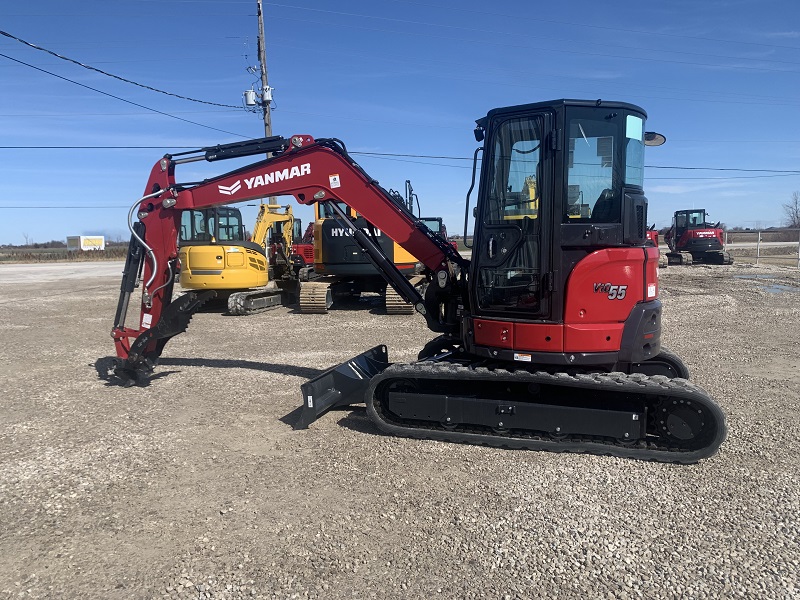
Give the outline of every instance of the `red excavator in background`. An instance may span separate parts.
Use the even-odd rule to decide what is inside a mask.
[[[720,264],[729,265],[733,263],[733,257],[724,250],[724,232],[719,223],[714,224],[706,222],[706,209],[676,210],[670,229],[665,235],[665,240],[670,250],[667,254],[668,263],[674,265],[699,263]]]
[[[703,390],[687,382],[688,370],[678,357],[661,346],[661,304],[658,298],[657,249],[646,245],[647,202],[643,191],[644,145],[664,137],[644,131],[645,111],[631,104],[605,101],[560,100],[495,109],[477,121],[473,177],[465,208],[465,240],[470,213],[475,219],[471,261],[466,259],[393,198],[352,159],[341,141],[301,135],[265,138],[166,156],[154,165],[143,197],[132,206],[129,218],[132,233],[112,335],[119,359],[113,374],[123,384],[146,383],[169,339],[186,329],[193,313],[214,292],[189,292],[174,300],[171,296],[177,257],[176,240],[181,211],[291,193],[299,203],[325,202],[395,290],[423,316],[430,330],[441,334],[422,348],[414,364],[390,364],[386,346],[377,346],[302,385],[303,409],[297,427],[306,427],[332,407],[365,402],[369,417],[381,430],[395,435],[518,448],[591,453],[688,464],[714,454],[726,436],[725,414]],[[362,231],[339,205],[345,203],[423,263],[428,283],[423,297],[386,256],[370,227]],[[202,159],[209,161],[267,153],[272,157],[201,182],[180,183],[175,176],[179,164]],[[143,296],[135,328],[124,325],[131,294],[141,282]],[[476,207],[469,207],[480,151],[483,155]]]
[[[659,249],[659,253],[658,264],[659,268],[664,268],[668,266],[668,260],[666,255],[661,254],[660,250],[659,237],[659,233],[654,224],[647,229],[646,234],[647,244],[654,246]]]

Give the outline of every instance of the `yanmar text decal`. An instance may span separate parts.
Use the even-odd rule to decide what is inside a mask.
[[[274,171],[248,178],[243,180],[248,190],[303,176],[310,174],[311,168],[310,163],[305,163],[298,166],[288,167],[281,170]],[[218,185],[219,193],[225,195],[232,195],[239,191],[242,187],[240,179],[229,186]]]

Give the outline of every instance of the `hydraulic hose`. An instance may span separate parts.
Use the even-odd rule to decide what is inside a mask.
[[[161,195],[165,190],[162,189],[158,191],[144,196],[135,202],[131,207],[128,214],[128,226],[131,233],[134,238],[137,239],[142,246],[144,248],[152,263],[152,270],[150,278],[145,284],[144,289],[147,290],[154,280],[158,265],[155,255],[151,247],[138,235],[133,226],[133,215],[135,210],[144,200]]]

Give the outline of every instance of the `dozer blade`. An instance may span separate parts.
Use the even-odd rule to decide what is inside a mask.
[[[155,326],[140,334],[132,344],[127,358],[114,369],[114,373],[126,387],[136,384],[144,384],[156,365],[165,345],[172,337],[185,331],[195,312],[206,302],[216,296],[216,291],[206,291],[201,293],[189,292],[172,301],[163,311],[159,320]],[[157,342],[154,349],[146,350],[152,342]]]
[[[365,402],[365,394],[372,378],[389,367],[387,346],[379,345],[331,369],[302,385],[301,390],[303,401],[302,414],[294,426],[295,429],[304,429],[329,410],[335,407]]]

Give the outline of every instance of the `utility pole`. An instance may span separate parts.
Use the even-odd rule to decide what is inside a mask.
[[[272,137],[271,109],[270,110],[271,98],[271,90],[268,84],[265,43],[264,24],[263,15],[262,0],[257,0],[258,32],[258,53],[260,66],[260,70],[262,93],[262,106],[265,132],[265,136]]]
[[[268,84],[266,57],[264,25],[262,0],[257,0],[258,34],[258,53],[260,68],[261,84],[262,92],[261,103],[263,114],[265,137],[272,137],[271,108],[271,89]],[[268,202],[273,205],[277,203],[277,197],[270,196]],[[273,153],[267,153],[265,157],[270,158]]]

